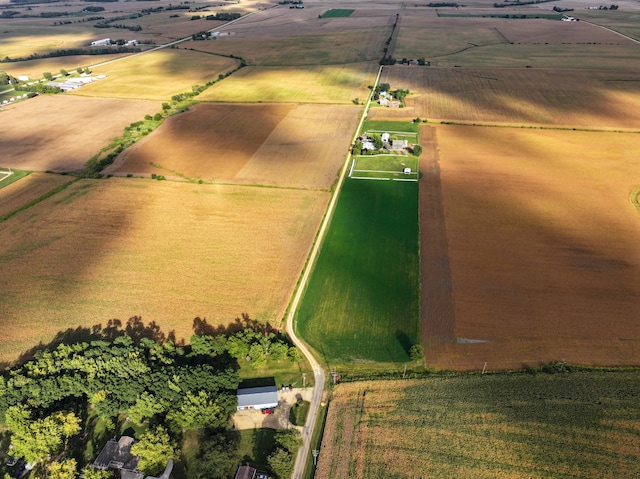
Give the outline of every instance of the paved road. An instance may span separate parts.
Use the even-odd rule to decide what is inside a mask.
[[[310,450],[310,442],[315,426],[322,398],[326,377],[325,372],[307,345],[298,338],[295,331],[296,327],[294,320],[301,299],[317,257],[338,199],[340,190],[344,182],[351,159],[349,152],[341,171],[337,186],[328,206],[326,214],[322,223],[315,243],[310,254],[307,264],[293,298],[289,312],[286,318],[286,330],[292,341],[307,359],[312,367],[314,374],[314,389],[310,409],[306,420],[306,424],[303,434],[303,444],[296,457],[292,479],[302,479]],[[352,141],[355,142],[369,109],[373,93],[373,88],[364,109],[357,128]],[[381,66],[373,86],[377,86],[382,70]]]

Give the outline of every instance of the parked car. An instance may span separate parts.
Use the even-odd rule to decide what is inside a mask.
[[[261,410],[263,414],[268,415],[274,414],[274,409],[272,408],[265,408]]]

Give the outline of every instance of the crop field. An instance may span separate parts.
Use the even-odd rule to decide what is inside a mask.
[[[382,79],[395,87],[408,89],[412,92],[405,100],[406,108],[397,109],[383,108],[372,109],[370,116],[374,118],[411,118],[420,117],[435,120],[506,123],[519,125],[526,124],[558,125],[570,127],[636,129],[640,123],[640,82],[636,81],[638,71],[630,69],[620,71],[610,70],[570,70],[450,68],[429,68],[395,66],[384,68]]]
[[[113,55],[82,55],[58,57],[7,63],[0,64],[0,68],[13,76],[24,75],[29,76],[31,80],[43,79],[43,72],[49,72],[57,76],[63,67],[69,72],[73,72],[79,67],[83,68],[89,66],[123,57],[126,54],[115,54]]]
[[[364,100],[369,94],[368,88],[377,73],[377,65],[371,62],[342,65],[326,65],[312,66],[301,69],[297,67],[247,67],[209,88],[198,96],[200,101],[251,102],[291,102],[332,104],[339,103],[351,103],[356,98]]]
[[[322,18],[335,18],[348,17],[355,11],[352,9],[329,9],[322,14]]]
[[[254,33],[246,36],[239,34],[219,37],[214,41],[185,42],[184,47],[199,50],[228,55],[232,54],[244,58],[251,66],[297,66],[354,64],[371,61],[378,62],[382,56],[383,46],[391,30],[388,18],[384,17],[384,25],[380,27],[367,27],[367,19],[363,22],[365,27],[349,28],[343,31],[316,32],[313,25],[307,25],[309,29],[306,34],[292,35],[285,36],[281,34],[272,36],[256,37]],[[279,31],[286,31],[287,25],[277,27]],[[381,23],[377,17],[372,24]],[[286,82],[285,76],[281,82]]]
[[[427,363],[443,369],[519,368],[556,360],[580,364],[632,365],[638,363],[640,326],[636,319],[640,300],[640,252],[637,246],[640,229],[639,216],[629,197],[640,182],[632,172],[639,171],[640,163],[636,155],[638,142],[637,133],[618,133],[452,126],[436,126],[441,192],[430,203],[441,202],[441,216],[425,214],[426,203],[421,204],[422,231],[444,229],[443,251],[430,250],[430,256],[444,258],[449,262],[453,299],[433,293],[435,300],[451,301],[455,312],[455,326],[448,337],[436,338],[435,343],[447,343],[427,348]],[[428,282],[423,268],[423,289]]]
[[[438,377],[422,380],[364,382],[341,384],[334,389],[318,459],[317,479],[339,479],[347,477],[355,479],[448,477],[529,479],[583,477],[613,478],[634,477],[637,473],[637,453],[640,443],[638,398],[640,394],[640,373],[636,370],[625,372],[581,372],[466,376],[456,377]]]
[[[350,143],[351,133],[356,126],[359,110],[356,106],[295,105],[277,104],[242,105],[202,103],[185,114],[172,117],[150,136],[123,153],[107,173],[157,174],[215,181],[328,189],[334,182]]]
[[[116,318],[124,320],[138,314],[146,322],[154,321],[167,333],[174,330],[177,338],[189,338],[194,318],[206,318],[210,325],[227,324],[244,312],[252,318],[278,325],[301,270],[329,199],[327,192],[241,186],[201,185],[130,178],[105,180],[81,180],[60,193],[4,222],[0,231],[0,255],[4,266],[0,271],[0,314],[3,334],[0,340],[0,361],[9,360],[41,341],[46,342],[67,328],[87,327]]]
[[[6,179],[0,182],[0,218],[15,211],[28,203],[37,199],[56,188],[74,180],[73,177],[47,173],[33,172],[18,181],[5,186]]]
[[[603,25],[623,34],[640,41],[640,10],[635,2],[629,2],[624,5],[623,9],[616,11],[609,11],[587,10],[575,12],[575,16],[585,21],[592,22]]]
[[[81,96],[141,99],[167,101],[175,94],[188,91],[196,84],[202,85],[235,68],[239,62],[230,58],[196,52],[173,49],[164,49],[139,56],[135,56],[113,63],[91,69],[93,75],[105,74],[107,77],[73,91],[71,94]]]
[[[74,171],[81,170],[88,159],[113,138],[121,134],[125,126],[142,119],[146,113],[152,114],[160,110],[160,102],[137,100],[79,98],[62,94],[54,96],[40,96],[5,108],[2,114],[2,134],[0,138],[0,151],[2,151],[2,166],[35,171]]]
[[[408,361],[409,348],[418,342],[419,333],[418,222],[418,191],[416,182],[379,181],[347,179],[344,184],[324,242],[295,321],[300,335],[327,361]]]

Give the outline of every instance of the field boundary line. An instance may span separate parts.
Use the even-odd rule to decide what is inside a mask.
[[[368,180],[377,180],[386,181],[390,180],[390,178],[386,178],[370,177],[351,177],[351,179]]]
[[[408,182],[416,182],[419,180],[416,178],[394,178],[391,180],[395,181]]]
[[[350,171],[348,176],[351,177],[354,170],[356,160],[354,157],[352,160],[352,163]]]
[[[630,196],[630,201],[635,208],[640,214],[640,186],[634,188],[631,193]]]

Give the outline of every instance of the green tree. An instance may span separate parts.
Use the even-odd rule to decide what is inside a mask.
[[[225,434],[217,433],[200,439],[198,452],[193,467],[189,467],[187,475],[188,479],[226,479],[234,476],[240,461],[237,451],[237,444],[232,443],[231,439]]]
[[[256,343],[251,345],[248,352],[248,357],[250,357],[252,365],[257,368],[260,367],[265,366],[267,362],[267,357],[262,346],[262,345]]]
[[[301,445],[302,441],[300,432],[296,429],[290,429],[288,430],[280,430],[276,432],[274,437],[276,444],[280,446],[289,452],[294,456]]]
[[[371,136],[373,142],[376,149],[378,150],[383,148],[384,146],[384,142],[383,142],[380,134],[374,133]]]
[[[147,431],[141,436],[139,441],[132,446],[131,453],[139,457],[138,469],[150,475],[158,475],[165,469],[169,459],[177,459],[178,453],[171,441],[168,433],[161,425]]]
[[[67,76],[70,74],[64,69],[60,69],[60,72],[61,76]]]
[[[83,71],[82,67],[78,67],[76,70],[76,71],[78,74],[82,74],[83,72]]]
[[[90,71],[89,67],[85,67],[84,69],[84,73],[88,75],[89,74],[91,73],[91,69]]]
[[[294,463],[292,454],[286,450],[278,447],[267,459],[268,464],[278,479],[285,479],[290,477],[292,473]]]
[[[410,354],[411,359],[415,361],[420,361],[424,359],[424,353],[422,345],[418,344],[413,344],[415,345],[412,345],[409,352]]]
[[[83,474],[85,479],[113,479],[113,473],[109,470],[95,469],[91,467],[86,467]]]
[[[44,72],[43,75],[43,77],[47,80],[51,81],[52,79],[53,78],[51,73],[49,72]]]
[[[302,358],[300,351],[295,346],[291,346],[293,347],[290,347],[287,354],[291,362],[299,362]]]
[[[167,408],[165,403],[151,394],[145,391],[138,398],[135,404],[128,409],[128,416],[135,424],[142,425],[145,420],[153,418],[156,415],[164,412]]]
[[[271,345],[270,352],[270,358],[276,361],[280,361],[286,358],[289,349],[288,345],[281,341],[279,341]]]
[[[77,475],[77,461],[72,458],[59,462],[53,462],[49,467],[49,472],[48,479],[75,479]]]
[[[421,146],[419,145],[413,145],[412,150],[413,154],[416,156],[420,156],[423,150]]]
[[[201,391],[196,394],[189,392],[187,393],[178,409],[171,412],[167,415],[167,419],[174,421],[183,429],[218,428],[227,426],[227,418],[223,413],[222,407],[205,391]]]

